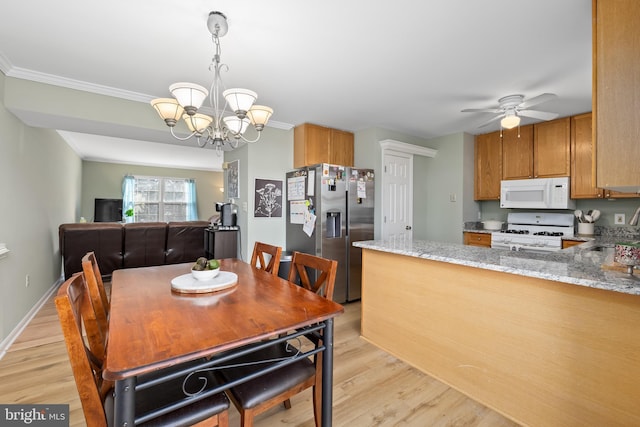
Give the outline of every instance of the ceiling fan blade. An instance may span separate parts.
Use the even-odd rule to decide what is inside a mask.
[[[519,104],[518,108],[522,109],[526,109],[535,105],[537,105],[551,100],[557,98],[557,95],[550,93],[545,93],[529,99]]]
[[[481,128],[487,126],[492,123],[504,117],[504,114],[501,114],[489,120],[484,122],[477,126],[479,128]]]
[[[484,108],[482,109],[464,109],[460,111],[463,112],[478,112],[495,113],[495,114],[503,112],[501,111],[503,110],[492,108]]]
[[[553,113],[534,110],[520,110],[517,114],[524,117],[528,117],[543,120],[550,120],[554,119],[559,116],[558,115],[557,113]]]

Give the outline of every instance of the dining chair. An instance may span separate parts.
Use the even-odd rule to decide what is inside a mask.
[[[321,383],[322,351],[315,356],[315,361],[308,358],[302,358],[296,362],[231,388],[226,393],[241,414],[241,425],[245,427],[253,426],[254,418],[261,413],[281,403],[289,410],[291,406],[289,398],[313,386],[313,396],[314,418],[317,427],[321,425]],[[291,283],[299,280],[301,286],[328,299],[332,299],[338,263],[339,262],[312,255],[294,251],[288,278]],[[219,375],[223,381],[229,382],[246,376],[265,366],[265,363],[255,363],[260,361],[288,359],[299,350],[285,342],[250,354],[232,361],[235,367],[221,369]],[[314,343],[316,347],[322,344],[321,338]],[[315,281],[309,278],[316,276]]]
[[[278,275],[279,268],[282,252],[282,247],[276,246],[261,242],[255,242],[250,264],[255,267],[266,271],[276,276]]]
[[[88,295],[84,274],[79,272],[63,283],[55,299],[55,303],[62,328],[71,365],[87,425],[92,426],[104,427],[113,425],[113,384],[102,377],[103,366],[99,356],[95,354],[89,339],[83,339],[83,328],[88,332],[97,329],[97,320]],[[229,402],[224,393],[220,393],[192,402],[188,399],[179,408],[139,425],[200,425],[201,422],[222,427],[227,427]],[[183,391],[183,378],[179,377],[142,390],[135,390],[136,418],[140,416],[178,402],[185,398]],[[217,383],[211,375],[207,380],[207,387],[214,387]]]
[[[95,254],[92,250],[82,257],[82,267],[90,300],[93,306],[99,327],[105,342],[108,334],[108,320],[110,307],[110,303],[102,278]]]

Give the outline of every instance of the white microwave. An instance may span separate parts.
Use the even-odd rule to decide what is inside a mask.
[[[500,207],[503,208],[544,209],[574,209],[576,205],[575,201],[570,198],[570,186],[569,177],[560,177],[556,178],[546,178],[515,180],[501,180]]]

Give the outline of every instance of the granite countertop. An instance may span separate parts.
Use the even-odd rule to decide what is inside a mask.
[[[612,264],[616,240],[620,242],[620,237],[604,236],[597,236],[592,238],[586,238],[585,243],[553,253],[537,253],[517,252],[501,249],[495,249],[458,244],[416,240],[377,240],[354,242],[353,246],[397,254],[515,274],[588,287],[640,296],[640,272],[636,271],[633,277],[623,272],[601,269],[602,264]]]

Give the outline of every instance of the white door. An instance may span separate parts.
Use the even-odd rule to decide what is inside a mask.
[[[412,240],[412,173],[413,155],[385,150],[383,151],[383,167],[382,190],[383,215],[382,232],[383,239],[408,240]]]

